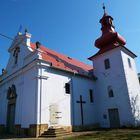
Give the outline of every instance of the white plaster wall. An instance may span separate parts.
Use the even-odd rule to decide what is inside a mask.
[[[135,113],[133,112],[133,114],[135,118],[136,121],[139,121],[139,125],[140,123],[140,86],[137,74],[137,71],[134,59],[129,55],[129,52],[128,54],[123,51],[121,51],[121,52],[123,63],[125,74],[127,85],[130,99],[130,103],[132,108],[132,111],[134,111],[135,108],[136,112]],[[131,62],[132,68],[129,67],[128,62],[128,58],[129,58]],[[136,98],[136,102],[134,101]]]
[[[36,102],[37,94],[37,76],[36,78],[37,73],[37,69],[35,67],[31,69],[25,73],[24,73],[22,89],[20,89],[20,93],[22,94],[21,97],[21,103],[20,101],[21,108],[19,108],[20,113],[21,111],[21,117],[20,115],[22,127],[27,127],[31,124],[36,124],[36,119],[37,121],[36,114],[36,106],[37,100]]]
[[[14,64],[15,58],[13,56],[13,50],[10,54],[9,60],[6,70],[7,68],[8,73],[10,74],[16,71],[26,65],[32,61],[34,60],[32,59],[38,58],[36,53],[32,53],[32,52],[29,48],[28,46],[24,46],[21,44],[20,46],[19,44],[20,50],[18,57],[18,63],[16,64]]]
[[[36,124],[36,86],[37,78],[36,80],[37,71],[35,67],[25,71],[21,71],[20,75],[16,75],[10,79],[10,77],[6,80],[8,81],[3,81],[3,83],[0,83],[0,105],[1,103],[0,110],[0,124],[5,124],[6,126],[7,112],[7,102],[8,104],[7,95],[7,91],[9,87],[13,84],[16,86],[17,97],[16,102],[16,107],[15,120],[15,124],[21,124],[21,127],[25,128],[29,127],[30,124]]]
[[[97,100],[95,90],[95,81],[94,83],[93,79],[89,79],[84,77],[77,76],[73,76],[72,79],[72,87],[73,89],[72,96],[73,114],[74,119],[73,121],[73,125],[82,125],[81,120],[81,111],[80,104],[76,102],[80,100],[80,95],[82,95],[82,99],[87,103],[83,104],[83,117],[84,125],[88,125],[97,123],[97,120],[96,105],[98,101]],[[92,89],[93,91],[93,96],[94,102],[92,103],[91,104],[90,99],[89,90]]]
[[[20,37],[20,35],[16,37],[18,38],[14,40],[13,45],[9,48],[11,48],[13,49],[10,49],[9,54],[9,59],[6,69],[9,75],[15,72],[19,69],[23,67],[23,66],[27,64],[26,60],[27,61],[29,62],[27,63],[31,62],[31,56],[28,61],[26,57],[32,53],[32,50],[29,45],[30,40],[29,38],[27,39],[26,35],[21,35]],[[19,63],[15,64],[15,59],[13,55],[14,53],[14,51],[16,47],[19,47],[20,48],[20,52],[18,54],[18,62]],[[20,41],[20,38],[25,38],[21,40],[23,41]]]
[[[42,78],[38,79],[38,100],[38,123],[46,124],[46,123],[50,125],[50,115],[49,106],[53,104],[57,104],[58,108],[58,111],[61,112],[60,115],[63,118],[58,119],[58,125],[62,125],[67,126],[71,125],[71,118],[70,120],[71,115],[70,110],[71,112],[70,101],[70,94],[66,94],[65,91],[65,83],[67,83],[71,80],[68,74],[61,71],[60,71],[46,67],[47,68],[40,68],[39,71],[40,74],[38,75],[43,75],[44,78]]]
[[[13,42],[9,50],[10,55],[6,70],[7,73],[0,78],[5,79],[1,84],[0,82],[0,105],[1,103],[0,110],[0,114],[2,114],[0,118],[0,124],[6,124],[7,112],[7,91],[9,87],[13,84],[15,84],[17,93],[16,107],[15,124],[21,124],[21,127],[25,127],[23,128],[29,127],[30,124],[36,124],[37,122],[37,97],[38,91],[37,93],[38,88],[37,85],[38,80],[37,82],[38,71],[36,66],[37,64],[36,58],[37,60],[40,56],[40,52],[38,51],[32,52],[32,50],[30,47],[30,38],[27,33],[23,35],[17,35],[16,39]],[[16,46],[20,47],[20,51],[18,57],[18,62],[15,66],[14,62],[14,58],[13,55],[14,49]]]
[[[46,123],[50,125],[50,115],[49,106],[52,104],[57,104],[58,106],[59,112],[61,112],[60,115],[62,118],[59,119],[58,124],[60,126],[80,125],[81,125],[80,116],[80,105],[75,102],[80,99],[80,95],[82,95],[84,100],[87,102],[84,106],[84,120],[85,124],[91,124],[95,123],[96,117],[95,106],[95,102],[90,104],[89,89],[93,89],[93,93],[94,91],[94,84],[93,80],[79,76],[74,75],[70,73],[65,72],[47,67],[43,67],[45,68],[40,68],[40,75],[43,75],[42,79],[37,80],[39,84],[38,95],[38,123]],[[71,94],[66,94],[65,91],[65,83],[69,82],[71,86]],[[40,90],[40,86],[42,87]]]
[[[126,81],[125,76],[122,59],[120,48],[116,48],[101,55],[94,58],[93,60],[94,72],[95,76],[97,76],[98,80],[97,80],[95,85],[96,87],[96,91],[98,103],[97,108],[98,108],[97,117],[98,115],[98,120],[100,123],[102,127],[110,127],[108,112],[108,109],[114,108],[118,108],[119,112],[120,120],[121,125],[132,124],[134,123],[133,117],[132,116],[128,93],[127,85]],[[111,85],[113,89],[114,93],[114,97],[113,98],[109,98],[107,88],[110,84]],[[109,58],[110,62],[111,68],[106,70],[104,66],[104,60],[106,59]],[[103,116],[105,114],[107,115],[107,119],[104,119]]]

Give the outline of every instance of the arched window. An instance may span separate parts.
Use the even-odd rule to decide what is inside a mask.
[[[114,97],[114,95],[113,91],[112,86],[108,86],[108,96],[110,97]]]

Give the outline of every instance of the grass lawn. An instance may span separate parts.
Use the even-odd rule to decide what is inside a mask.
[[[136,130],[124,129],[119,129],[117,130],[110,130],[102,131],[98,131],[94,133],[95,132],[88,134],[86,134],[82,136],[80,136],[69,138],[63,139],[66,140],[140,140],[140,130]]]
[[[65,138],[48,138],[50,139],[46,138],[20,138],[6,137],[8,136],[1,137],[0,135],[0,139],[1,139],[5,140],[3,139],[18,140],[140,140],[140,129],[116,129],[112,130],[102,130],[98,131],[82,132],[76,132],[72,134],[73,135]]]

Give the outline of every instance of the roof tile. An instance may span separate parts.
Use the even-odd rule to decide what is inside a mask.
[[[84,75],[86,75],[94,68],[90,65],[88,65],[84,63],[79,61],[67,56],[54,51],[44,47],[45,46],[40,46],[41,51],[42,59],[48,62],[52,63],[52,66],[60,69],[76,73]],[[33,43],[31,43],[31,47],[34,51],[36,49],[36,45]]]

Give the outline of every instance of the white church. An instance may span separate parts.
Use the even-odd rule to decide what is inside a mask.
[[[8,132],[9,133],[13,133],[19,135],[26,134],[30,136],[37,137],[39,136],[50,128],[62,128],[67,131],[94,130],[94,128],[115,128],[136,126],[140,125],[140,84],[139,84],[135,62],[136,55],[125,46],[126,41],[120,34],[115,31],[115,28],[112,22],[113,18],[104,11],[104,14],[100,21],[102,34],[95,42],[95,46],[100,50],[95,54],[87,59],[93,61],[93,66],[91,66],[67,56],[54,51],[42,46],[40,42],[32,43],[31,40],[31,34],[27,32],[23,33],[19,32],[14,39],[8,50],[10,57],[6,68],[2,70],[2,73],[0,77],[0,133]]]

